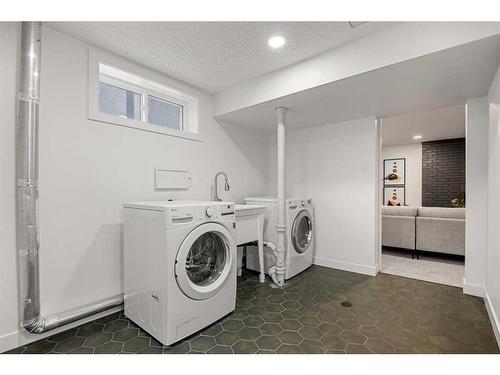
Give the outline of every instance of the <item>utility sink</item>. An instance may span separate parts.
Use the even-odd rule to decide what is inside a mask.
[[[259,278],[261,282],[265,282],[265,277],[263,265],[263,237],[265,212],[266,206],[264,205],[238,204],[234,205],[236,221],[236,241],[237,245],[243,245],[254,241],[258,241],[258,246],[260,269],[260,274]],[[238,248],[238,275],[241,275],[242,257],[243,249]]]

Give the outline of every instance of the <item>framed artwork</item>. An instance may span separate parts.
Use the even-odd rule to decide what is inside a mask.
[[[384,185],[396,185],[401,186],[405,185],[406,179],[406,158],[400,158],[396,159],[384,159]]]
[[[385,187],[384,188],[384,200],[383,205],[390,206],[404,206],[405,204],[405,187],[403,186],[387,186]]]

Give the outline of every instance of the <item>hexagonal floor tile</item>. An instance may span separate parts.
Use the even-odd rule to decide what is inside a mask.
[[[119,331],[113,335],[113,341],[119,341],[124,342],[138,336],[139,330],[140,329],[127,327]]]
[[[362,344],[366,341],[367,337],[360,333],[356,331],[347,330],[342,332],[340,336],[349,343],[356,344]]]
[[[359,332],[366,336],[370,338],[382,338],[383,336],[383,332],[379,329],[373,326],[362,326],[358,329],[358,333]]]
[[[262,306],[253,306],[247,309],[247,313],[250,315],[256,316],[260,316],[266,312],[267,310]]]
[[[295,319],[295,320],[301,317],[302,317],[302,315],[299,311],[295,310],[286,309],[280,313],[285,319]]]
[[[265,307],[267,311],[272,312],[279,313],[284,310],[283,306],[279,304],[273,303],[271,303],[265,306]]]
[[[298,332],[303,338],[308,339],[319,340],[324,334],[320,329],[313,327],[302,327]],[[329,332],[324,332],[327,333]]]
[[[259,327],[259,328],[261,332],[265,335],[278,335],[282,330],[282,329],[278,324],[274,323],[266,323]]]
[[[215,339],[218,345],[227,345],[229,346],[237,342],[240,338],[239,334],[235,332],[225,331],[224,331],[215,336]]]
[[[102,331],[104,327],[104,323],[99,323],[92,322],[88,323],[78,327],[78,331],[77,334],[78,336],[87,337],[100,332]]]
[[[53,350],[57,352],[64,353],[66,353],[79,347],[82,346],[85,341],[85,337],[81,337],[75,336],[61,342],[59,342]]]
[[[234,319],[240,320],[243,319],[248,316],[248,314],[246,310],[240,309],[235,309],[231,314],[231,318]]]
[[[344,339],[339,336],[335,335],[328,335],[323,337],[320,341],[327,349],[342,350],[346,347],[347,343]]]
[[[356,321],[352,319],[342,318],[343,319],[339,319],[336,323],[338,325],[342,328],[346,330],[355,330],[360,327],[359,326],[359,325]]]
[[[163,348],[161,347],[153,346],[149,346],[139,352],[137,353],[140,354],[162,354],[163,352]]]
[[[317,327],[320,323],[320,321],[316,318],[317,317],[304,315],[305,316],[302,316],[298,319],[302,325],[306,326]]]
[[[297,320],[293,319],[283,319],[279,324],[282,329],[283,327],[283,330],[296,331],[303,327],[301,323]]]
[[[279,339],[285,344],[290,344],[295,345],[300,343],[303,339],[303,337],[296,332],[294,331],[282,331],[278,336]]]
[[[366,354],[373,353],[372,351],[365,346],[364,345],[356,344],[348,344],[345,349],[345,352],[349,354]]]
[[[98,333],[87,338],[84,345],[86,346],[93,347],[97,347],[111,340],[113,334],[111,333]]]
[[[164,353],[167,354],[184,354],[189,352],[190,351],[190,347],[188,342],[179,342],[168,347],[164,348]]]
[[[284,308],[293,310],[297,310],[303,306],[298,302],[294,300],[286,300],[285,302],[281,303],[281,304]]]
[[[298,346],[304,353],[309,354],[318,354],[323,353],[327,350],[326,349],[322,343],[316,340],[303,340]]]
[[[265,321],[271,323],[278,323],[282,321],[283,320],[283,316],[281,314],[272,312],[267,312],[261,315],[263,316],[261,316],[264,320]]]
[[[219,323],[217,323],[205,329],[201,332],[201,335],[210,336],[214,336],[222,332],[223,328],[221,324]]]
[[[191,349],[192,350],[205,352],[209,350],[216,345],[216,341],[213,337],[201,336],[194,340],[190,343]]]
[[[261,336],[262,335],[261,331],[257,328],[253,327],[245,327],[238,332],[239,336],[243,339],[254,340]]]
[[[225,346],[217,345],[211,349],[206,353],[209,354],[232,354],[233,352],[231,347],[229,346]]]
[[[300,298],[301,297],[297,294],[292,292],[292,293],[285,292],[285,294],[283,296],[284,299],[287,300],[299,300]]]
[[[49,341],[56,342],[60,342],[64,341],[69,338],[75,336],[78,330],[78,328],[73,328],[48,337],[47,340]]]
[[[125,320],[121,319],[106,324],[103,329],[103,332],[113,332],[113,333],[125,328],[128,327],[128,320]]]
[[[94,352],[94,348],[80,346],[68,352],[68,354],[93,354]]]
[[[273,350],[277,349],[281,344],[280,340],[275,336],[262,336],[255,341],[260,349]]]
[[[277,295],[270,295],[267,299],[268,303],[273,303],[280,304],[286,300],[282,297],[284,296]]]
[[[276,353],[281,354],[300,354],[305,353],[299,348],[300,347],[296,345],[282,344],[276,351]]]
[[[108,342],[96,348],[94,352],[96,354],[114,354],[118,353],[122,350],[123,344],[124,343],[114,342]]]
[[[231,319],[221,324],[223,328],[223,329],[227,331],[238,331],[245,326],[241,320]]]
[[[388,353],[392,353],[394,352],[394,348],[388,342],[381,338],[377,338],[369,337],[364,345],[370,348],[373,352],[383,354]]]
[[[51,352],[56,346],[58,344],[55,342],[51,342],[43,340],[40,340],[29,345],[24,349],[21,352],[25,354],[43,354]],[[11,353],[14,354],[16,353]]]
[[[125,343],[122,350],[135,353],[140,351],[144,349],[148,346],[149,346],[150,340],[149,338],[141,337],[135,337],[126,342]]]
[[[256,353],[259,349],[257,345],[254,341],[245,340],[241,340],[236,343],[232,345],[232,349],[235,354],[251,354]]]
[[[250,316],[242,320],[245,326],[254,327],[258,327],[264,324],[264,320],[260,317],[256,316]]]

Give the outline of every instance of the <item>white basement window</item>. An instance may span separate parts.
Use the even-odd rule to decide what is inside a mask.
[[[116,59],[108,56],[104,63],[99,53],[91,51],[89,55],[89,118],[99,121],[128,127],[185,138],[200,140],[198,125],[198,102],[196,98],[160,83],[129,72],[123,68],[116,68],[116,61],[107,61]]]

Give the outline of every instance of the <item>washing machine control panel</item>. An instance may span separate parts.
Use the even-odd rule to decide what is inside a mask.
[[[198,206],[184,207],[175,207],[170,210],[170,222],[174,224],[186,224],[194,222],[200,222],[218,220],[235,220],[234,205],[230,204],[228,205]]]

